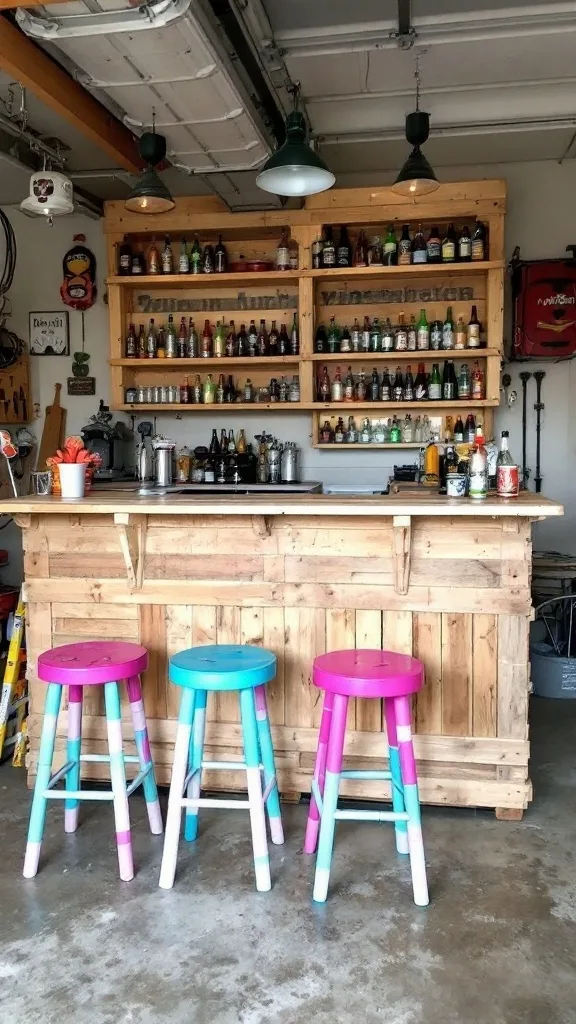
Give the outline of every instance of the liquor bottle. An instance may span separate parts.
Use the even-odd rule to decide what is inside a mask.
[[[384,264],[384,257],[383,246],[379,234],[372,237],[368,250],[368,266],[379,266]],[[389,252],[390,262],[391,266],[395,261],[395,257]]]
[[[464,425],[461,417],[459,413],[454,428],[454,440],[455,444],[460,444],[464,443]]]
[[[245,403],[252,403],[254,400],[254,388],[251,379],[248,377],[242,390],[242,401]]]
[[[458,239],[458,262],[469,262],[471,259],[471,252],[472,240],[468,226],[464,226]]]
[[[132,254],[131,271],[132,275],[141,276],[146,273],[146,258],[143,251],[142,244],[138,242],[136,250]]]
[[[211,373],[209,372],[203,386],[203,404],[214,404],[216,389]]]
[[[267,334],[265,320],[261,318],[260,323],[257,340],[257,356],[266,356],[268,353],[268,336]]]
[[[358,430],[357,430],[354,417],[352,415],[348,417],[348,423],[345,438],[346,443],[358,443]]]
[[[487,259],[487,245],[486,230],[485,226],[482,222],[478,221],[475,228],[471,244],[471,257],[472,261],[482,261]]]
[[[447,309],[446,319],[443,324],[442,333],[442,349],[446,350],[450,350],[454,348],[455,341],[454,336],[454,325],[452,317],[452,308],[450,305]]]
[[[238,344],[235,329],[235,321],[231,319],[226,338],[225,347],[225,353],[228,358],[234,357],[238,355]]]
[[[404,384],[404,393],[403,397],[405,401],[410,402],[414,401],[415,395],[415,384],[410,365],[407,366]]]
[[[395,415],[392,424],[390,431],[390,442],[395,443],[400,443],[402,438],[401,428]]]
[[[290,259],[289,248],[288,234],[286,229],[283,228],[276,252],[276,269],[280,271],[285,271],[289,270],[289,263]]]
[[[476,348],[476,349],[481,347],[480,331],[480,323],[478,319],[476,305],[473,305],[472,308],[470,320],[467,327],[467,348]]]
[[[368,352],[370,348],[371,324],[368,316],[365,316],[361,334],[361,345],[360,347],[362,352]]]
[[[137,358],[141,359],[147,357],[147,345],[146,334],[145,329],[143,324],[141,324],[139,330],[137,342]]]
[[[189,261],[190,263],[190,272],[195,275],[201,274],[203,269],[202,266],[202,252],[198,236],[196,234],[190,251]]]
[[[418,370],[414,384],[414,399],[417,401],[425,401],[428,397],[428,388],[426,375],[424,365],[424,363],[418,363]]]
[[[190,317],[188,329],[186,348],[186,354],[187,358],[196,358],[199,354],[199,340],[193,319]]]
[[[126,358],[137,358],[137,342],[134,323],[130,323],[125,345],[125,354]]]
[[[340,351],[347,353],[352,351],[351,337],[349,329],[346,324],[341,330],[340,343]]]
[[[370,333],[370,351],[374,353],[382,351],[382,335],[379,320],[376,316],[373,320]]]
[[[456,256],[456,235],[453,223],[449,223],[445,236],[442,242],[442,263],[450,263],[455,262]]]
[[[166,357],[165,336],[165,331],[162,325],[158,330],[157,334],[156,347],[156,357],[163,359]]]
[[[458,396],[459,400],[463,400],[470,399],[471,395],[471,381],[468,363],[463,363],[460,367],[457,380],[458,390]]]
[[[205,274],[210,274],[214,273],[215,267],[215,256],[213,247],[208,243],[204,248],[202,256],[202,272]]]
[[[458,469],[458,457],[453,445],[447,445],[444,460],[444,474],[445,476],[457,473]]]
[[[359,233],[354,251],[354,256],[353,265],[356,267],[363,267],[367,266],[367,245],[365,233],[362,229]]]
[[[177,352],[178,358],[186,358],[187,352],[187,333],[186,318],[181,316],[179,331],[177,341]]]
[[[399,402],[403,400],[404,392],[404,383],[401,371],[401,367],[397,366],[396,372],[392,386],[392,400],[395,402]]]
[[[129,276],[132,272],[132,249],[130,244],[126,235],[125,235],[122,242],[118,246],[118,274],[121,276]]]
[[[196,373],[192,392],[192,400],[194,404],[199,404],[203,401],[203,396],[201,380],[200,376]]]
[[[235,402],[236,396],[236,390],[234,384],[233,375],[228,375],[228,380],[225,389],[224,398],[224,402],[230,404]]]
[[[228,258],[227,251],[222,239],[221,233],[214,251],[214,268],[216,273],[226,273],[228,269]]]
[[[228,453],[228,439],[226,430],[222,427],[220,438],[220,449],[223,456]]]
[[[332,229],[329,225],[325,228],[322,252],[322,266],[325,268],[333,268],[336,264],[336,250],[332,235]]]
[[[161,269],[159,252],[154,238],[153,236],[151,244],[148,250],[146,261],[146,271],[148,275],[156,275],[160,274]]]
[[[289,244],[289,269],[292,271],[298,271],[299,267],[299,255],[298,244],[294,239],[290,239]]]
[[[218,433],[216,427],[212,431],[211,441],[209,447],[209,453],[212,458],[218,458],[221,454],[221,448],[220,443],[218,437]]]
[[[496,473],[497,481],[496,485],[498,495],[505,497],[513,497],[517,496],[519,488],[519,477],[518,468],[511,455],[509,449],[509,431],[502,431],[500,449],[497,459],[497,468]]]
[[[394,349],[397,351],[408,351],[408,333],[404,321],[404,314],[399,312],[398,319],[398,324],[396,328],[394,339]]]
[[[421,308],[420,315],[417,325],[417,351],[427,351],[430,347],[430,328],[427,320],[425,308]]]
[[[380,390],[380,400],[384,402],[391,401],[391,382],[389,374],[386,368],[383,373]]]
[[[180,252],[178,262],[178,272],[181,274],[188,274],[190,269],[189,257],[187,247],[186,239],[182,237]]]
[[[466,348],[467,340],[467,329],[462,316],[459,316],[454,335],[454,348],[461,350]]]
[[[474,441],[474,445],[470,453],[469,466],[469,495],[471,498],[482,499],[486,497],[488,492],[488,459],[481,427],[478,427]]]
[[[343,419],[342,417],[339,417],[334,432],[334,443],[344,443],[345,431]]]
[[[244,429],[239,429],[238,439],[236,445],[236,450],[237,454],[246,454],[247,450],[247,443]]]
[[[437,225],[434,225],[431,229],[427,242],[427,262],[433,264],[438,264],[442,262],[442,246]]]
[[[356,384],[355,393],[355,399],[361,402],[367,400],[367,387],[365,373],[363,368],[361,368]]]
[[[165,342],[166,358],[176,358],[178,354],[178,337],[176,333],[173,316],[171,313],[168,319],[168,325],[165,336]]]
[[[278,356],[285,356],[289,355],[290,349],[290,340],[288,336],[285,323],[282,323],[280,329],[278,337]]]
[[[457,384],[454,367],[452,360],[446,360],[444,364],[442,382],[442,400],[447,401],[456,400],[458,396],[457,388]]]
[[[248,337],[244,323],[241,323],[237,338],[237,355],[240,357],[245,357],[249,355]]]
[[[299,376],[294,374],[290,383],[288,391],[288,400],[291,402],[296,403],[300,402],[300,391]]]
[[[409,225],[405,223],[398,245],[398,265],[409,265],[412,261],[412,242],[410,238]]]
[[[154,319],[150,318],[149,324],[146,336],[146,354],[148,358],[155,358],[157,353],[157,336]]]
[[[474,416],[470,413],[467,418],[465,427],[464,432],[464,443],[473,443],[475,438],[476,430],[476,426]]]
[[[408,328],[408,351],[417,351],[417,334],[418,336],[416,321],[415,316],[412,314],[410,318],[410,322]]]
[[[434,362],[428,386],[428,397],[430,401],[437,401],[441,400],[442,394],[442,386],[439,369],[439,364]]]
[[[185,376],[183,382],[180,386],[180,403],[185,404],[190,403],[191,397],[191,391],[188,376]]]
[[[329,353],[334,354],[338,352],[340,347],[340,334],[335,322],[335,317],[331,315],[327,336],[327,345]]]
[[[372,372],[370,383],[370,394],[369,396],[371,401],[379,401],[380,395],[380,383],[377,370],[375,367]]]
[[[359,438],[360,443],[370,443],[372,439],[372,435],[369,418],[364,418],[362,422]]]
[[[247,338],[248,342],[248,354],[251,358],[257,355],[258,345],[258,334],[254,319],[252,319],[249,325]]]
[[[285,376],[282,376],[279,386],[279,402],[287,402],[289,395],[289,387],[287,379]],[[328,400],[329,398],[329,393],[330,389],[328,385]]]
[[[334,435],[330,423],[327,418],[320,430],[319,440],[321,444],[333,443],[334,439]]]
[[[320,323],[316,331],[314,348],[316,353],[322,353],[326,352],[328,348],[326,330],[325,325]]]
[[[204,483],[214,483],[216,478],[215,469],[215,461],[210,458],[208,458],[205,463],[204,474]]]
[[[226,346],[226,329],[221,321],[217,321],[216,328],[213,337],[213,356],[216,358],[221,358],[225,356]]]
[[[344,397],[343,383],[342,383],[340,366],[337,366],[335,374],[331,386],[331,402],[339,402],[343,401]]]
[[[205,320],[204,327],[200,341],[200,355],[203,357],[210,358],[213,354],[213,339],[212,332],[209,320]]]
[[[294,356],[299,354],[299,338],[298,317],[296,311],[293,315],[293,319],[290,336],[290,354]],[[283,328],[285,332],[284,325]]]
[[[351,266],[351,247],[348,234],[347,226],[343,224],[340,228],[340,232],[337,250],[336,253],[336,265],[339,267],[347,267]]]
[[[415,264],[422,264],[427,262],[427,244],[422,230],[422,226],[420,223],[418,230],[415,234],[412,245],[412,262]]]
[[[170,236],[166,234],[165,242],[161,257],[161,265],[162,273],[168,275],[173,273],[174,265]]]
[[[319,401],[326,402],[330,402],[331,389],[329,376],[327,366],[324,366],[318,381],[318,397]]]
[[[278,355],[279,341],[279,333],[274,319],[271,324],[271,328],[268,339],[268,352],[270,356],[274,356]]]
[[[313,242],[311,247],[312,259],[312,265],[313,269],[320,269],[323,264],[322,258],[323,248],[323,240],[320,237]]]
[[[344,383],[344,401],[353,401],[355,398],[355,384],[351,366],[348,366],[348,371]]]
[[[384,352],[392,352],[394,349],[394,334],[390,318],[386,318],[386,319],[382,333],[381,346],[381,350]]]
[[[432,322],[430,330],[430,348],[433,350],[440,350],[442,346],[443,326],[443,322],[437,319]]]
[[[398,258],[398,244],[394,230],[394,226],[390,224],[387,231],[383,246],[383,260],[386,265],[396,265]]]
[[[357,319],[355,316],[350,337],[351,343],[351,350],[354,352],[360,352],[362,335],[361,329]]]
[[[472,372],[471,383],[471,396],[473,400],[482,400],[486,398],[485,375],[478,362],[476,361]]]

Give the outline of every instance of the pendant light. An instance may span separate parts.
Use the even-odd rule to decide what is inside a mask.
[[[414,76],[416,80],[416,110],[406,116],[405,127],[406,140],[413,146],[412,151],[401,169],[395,182],[392,186],[392,190],[398,194],[410,197],[416,197],[432,192],[440,186],[433,169],[420,148],[427,140],[429,136],[430,119],[429,114],[419,110],[420,85],[419,56],[416,54],[416,67]]]
[[[319,193],[328,189],[335,183],[335,177],[322,160],[306,141],[307,131],[304,115],[298,109],[300,87],[296,82],[290,89],[294,98],[294,110],[287,116],[285,121],[286,137],[281,147],[269,158],[256,178],[257,185],[263,190],[276,195],[302,197]]]
[[[175,203],[166,185],[162,181],[154,168],[166,157],[166,140],[164,136],[156,134],[153,117],[153,131],[144,133],[138,140],[138,150],[141,157],[147,166],[141,177],[125,202],[125,208],[132,212],[147,214],[154,214],[166,212],[174,208]]]

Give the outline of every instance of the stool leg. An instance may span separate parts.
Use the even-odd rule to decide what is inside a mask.
[[[184,688],[182,694],[176,738],[167,813],[164,844],[159,883],[160,888],[171,889],[174,883],[181,821],[182,803],[184,784],[187,772],[190,742],[195,704],[195,690]]]
[[[152,758],[142,697],[141,682],[137,675],[127,680],[127,689],[131,710],[136,745],[139,761],[140,771],[150,768],[143,781],[143,788],[151,834],[159,835],[163,833],[163,826]]]
[[[67,773],[65,780],[65,786],[67,790],[78,791],[80,787],[80,766],[83,688],[76,685],[69,685],[68,719],[67,760],[76,762],[73,768]],[[64,828],[66,833],[74,833],[78,825],[78,817],[79,801],[75,799],[67,799],[65,803],[64,820]]]
[[[124,758],[123,747],[119,690],[117,682],[108,682],[104,686],[111,779],[120,879],[127,882],[134,877],[129,811]]]
[[[419,906],[427,906],[429,901],[421,823],[420,806],[415,762],[412,739],[410,700],[404,696],[395,698],[395,709],[398,743],[406,810],[409,816],[407,831],[414,897],[414,902]]]
[[[318,787],[319,793],[323,797],[324,792],[327,749],[331,726],[334,697],[333,693],[326,691],[324,695],[323,709],[319,733],[318,745],[313,778]],[[316,851],[320,820],[320,815],[313,792],[310,799],[309,810],[304,843],[304,854],[312,854]]]
[[[251,688],[240,690],[240,703],[247,778],[248,798],[249,802],[256,881],[257,891],[270,891],[271,884],[262,783],[260,767],[260,755],[254,693]]]
[[[204,744],[207,700],[207,691],[197,689],[195,702],[193,728],[190,743],[188,765],[188,772],[197,769],[196,773],[187,785],[187,797],[191,799],[199,799],[201,790],[201,768]],[[198,833],[199,807],[186,807],[184,835],[186,841],[195,841]]]
[[[394,812],[399,813],[405,812],[404,794],[398,744],[395,708],[393,699],[389,698],[384,700],[384,710],[389,750],[389,760],[391,776],[392,803]],[[409,854],[407,825],[406,821],[396,821],[395,825],[396,851],[401,854]]]
[[[264,770],[264,782],[266,789],[273,779],[274,783],[267,798],[266,805],[269,821],[272,842],[276,845],[283,845],[284,837],[280,807],[278,783],[276,773],[274,753],[264,684],[256,687],[254,691],[257,723],[261,757]]]
[[[335,814],[337,805],[347,717],[348,697],[335,693],[333,705],[332,718],[328,743],[323,801],[313,896],[315,902],[326,902],[333,849],[335,826]]]
[[[44,793],[50,780],[58,716],[60,707],[62,686],[50,683],[47,690],[36,779],[31,808],[23,874],[25,878],[33,878],[37,872],[45,821],[47,802]]]

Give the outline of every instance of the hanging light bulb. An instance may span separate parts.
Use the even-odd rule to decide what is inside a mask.
[[[138,152],[147,165],[145,170],[125,202],[125,208],[132,212],[151,214],[166,212],[174,208],[175,204],[170,192],[154,168],[166,157],[166,139],[161,135],[156,134],[154,116],[153,118],[153,131],[144,133],[140,138],[138,144]]]
[[[300,197],[316,194],[331,188],[335,181],[335,176],[306,141],[307,131],[304,115],[298,110],[300,87],[297,83],[291,88],[294,98],[294,109],[285,120],[286,136],[284,143],[268,160],[256,178],[257,185],[265,191],[278,195]]]
[[[430,120],[429,114],[419,110],[420,85],[419,57],[417,53],[415,74],[416,84],[416,110],[406,116],[405,129],[406,140],[414,147],[400,171],[392,189],[395,193],[411,197],[419,196],[434,191],[439,187],[439,183],[430,164],[422,152],[420,147],[426,142],[429,136]]]

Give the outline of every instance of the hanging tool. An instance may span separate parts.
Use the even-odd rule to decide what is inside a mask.
[[[526,488],[530,471],[526,466],[526,451],[527,429],[527,382],[532,376],[531,372],[523,371],[519,375],[522,383],[522,483],[524,488]]]
[[[10,433],[6,430],[0,430],[0,451],[5,457],[9,475],[15,498],[19,497],[11,462],[18,457],[18,450],[13,441]]]
[[[53,456],[62,444],[66,411],[60,404],[61,384],[55,383],[55,393],[52,405],[47,407],[45,420],[39,448],[37,468],[44,469],[46,465],[46,458]]]
[[[541,430],[541,414],[545,407],[541,400],[541,395],[542,381],[546,375],[545,371],[535,371],[534,376],[536,383],[536,402],[534,406],[536,413],[536,471],[534,479],[536,493],[541,493],[542,478],[540,474]]]

